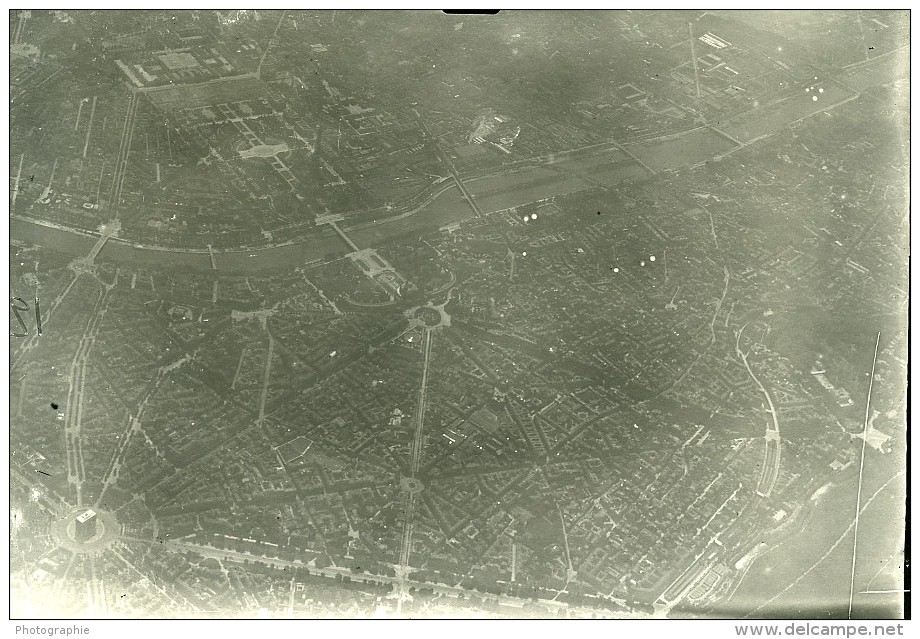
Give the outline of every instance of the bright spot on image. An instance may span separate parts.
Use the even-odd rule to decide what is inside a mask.
[[[619,272],[619,268],[617,267],[616,266],[613,270],[614,273],[618,273]]]
[[[657,258],[653,255],[649,258],[651,262],[654,262],[656,259]]]
[[[640,261],[640,266],[645,266],[645,261],[643,260],[644,261]]]
[[[818,99],[818,97],[817,96],[813,96],[812,99],[813,101],[817,101]]]
[[[819,93],[823,93],[824,91],[824,89],[823,88],[819,88],[818,91]]]
[[[534,214],[531,216],[533,220],[536,220],[537,218],[537,214]]]
[[[530,218],[529,216],[525,216],[524,219],[525,222],[527,222],[531,219]]]
[[[811,91],[811,87],[807,87],[809,88],[806,88],[806,93],[810,92]]]
[[[777,47],[777,51],[780,52],[782,52],[782,47],[780,46],[781,47]]]
[[[522,256],[526,256],[527,254],[525,250],[523,253],[522,251]]]

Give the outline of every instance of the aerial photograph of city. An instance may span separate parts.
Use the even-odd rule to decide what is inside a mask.
[[[907,484],[910,16],[908,10],[635,10],[448,12],[437,10],[32,10],[9,10],[9,380],[10,616],[14,619],[561,619],[901,620],[910,617]]]

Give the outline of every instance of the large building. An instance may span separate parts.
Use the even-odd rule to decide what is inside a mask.
[[[74,535],[77,542],[85,542],[95,537],[97,533],[97,515],[94,510],[90,509],[76,517],[76,525]]]

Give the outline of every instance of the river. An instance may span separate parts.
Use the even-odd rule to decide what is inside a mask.
[[[232,251],[215,251],[213,268],[208,252],[196,249],[184,250],[132,245],[122,241],[111,239],[106,243],[96,259],[101,262],[111,261],[119,265],[128,265],[140,268],[164,268],[187,269],[198,271],[216,271],[222,274],[251,273],[268,271],[287,270],[306,263],[322,259],[331,253],[343,256],[349,249],[343,240],[331,230],[322,229],[307,238],[288,244]],[[75,257],[88,255],[99,236],[84,235],[27,221],[20,218],[10,218],[10,238],[33,244]]]

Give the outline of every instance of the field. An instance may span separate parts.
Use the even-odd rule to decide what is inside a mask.
[[[597,188],[596,180],[605,185],[612,185],[625,180],[645,177],[646,171],[620,151],[592,157],[566,161],[544,167],[529,168],[517,172],[470,181],[465,183],[479,207],[485,214],[523,205],[544,199]],[[444,191],[422,210],[412,215],[372,225],[359,225],[347,230],[349,235],[357,245],[364,247],[374,246],[388,238],[431,231],[449,224],[463,222],[475,214],[455,186]],[[588,180],[578,176],[583,174]]]
[[[846,84],[859,92],[871,87],[889,83],[905,77],[909,66],[909,52],[903,49],[876,58],[853,69],[851,73],[845,77]]]
[[[610,185],[614,185],[625,181],[642,179],[648,177],[648,171],[635,161],[630,160],[626,162],[609,163],[595,167],[584,173],[584,177],[603,184]]]
[[[505,192],[509,190],[541,180],[551,178],[555,175],[549,169],[542,167],[535,167],[473,180],[465,180],[464,183],[470,192],[477,197],[483,197]]]
[[[576,177],[556,174],[544,177],[487,195],[478,196],[476,200],[483,212],[487,213],[523,205],[543,199],[593,188],[592,184]],[[477,192],[471,190],[475,196]]]
[[[672,138],[651,143],[639,143],[627,147],[629,151],[651,169],[656,172],[661,171],[689,167],[731,150],[735,145],[728,139],[709,129],[701,127]]]
[[[413,215],[368,226],[362,225],[346,229],[349,236],[359,247],[373,247],[387,239],[414,233],[419,234],[430,232],[447,225],[464,221],[474,216],[474,211],[461,195],[458,188],[455,186],[444,191],[423,209]]]
[[[649,174],[646,169],[625,153],[614,148],[585,158],[574,158],[551,165],[553,169],[578,176],[608,186],[612,186],[621,182],[648,177]]]
[[[555,163],[551,166],[560,168],[566,171],[578,174],[590,172],[603,166],[616,165],[625,162],[632,162],[628,155],[615,148],[612,148],[605,151],[594,153],[585,157],[573,157],[565,159]]]
[[[145,92],[147,96],[158,107],[167,111],[200,108],[222,103],[236,102],[242,99],[249,99],[266,94],[267,88],[260,80],[250,77],[221,79],[195,85],[175,86],[168,86],[161,89],[153,89]]]
[[[728,604],[732,608],[749,610],[776,596],[774,600],[757,614],[769,617],[808,617],[827,618],[834,613],[845,614],[849,595],[854,536],[851,528],[855,511],[857,477],[854,471],[820,499],[817,505],[810,503],[804,507],[814,509],[803,530],[802,537],[814,540],[811,544],[780,543],[756,560]],[[891,554],[891,550],[900,546],[897,527],[888,523],[891,513],[903,512],[903,502],[898,499],[904,492],[903,477],[881,488],[896,472],[900,460],[887,458],[874,451],[868,451],[861,500],[864,510],[860,517],[855,580],[854,617],[884,617],[894,614],[901,599],[900,593],[864,594],[865,590],[885,590],[896,586],[893,576],[901,569],[903,557]],[[798,583],[784,590],[798,579]]]
[[[820,80],[811,85],[799,87],[797,92],[787,98],[741,115],[722,126],[723,131],[742,142],[747,143],[767,135],[773,131],[782,128],[816,113],[830,108],[856,96],[850,89],[832,81]],[[813,91],[805,91],[812,86],[816,87]],[[819,94],[819,89],[824,89]]]

